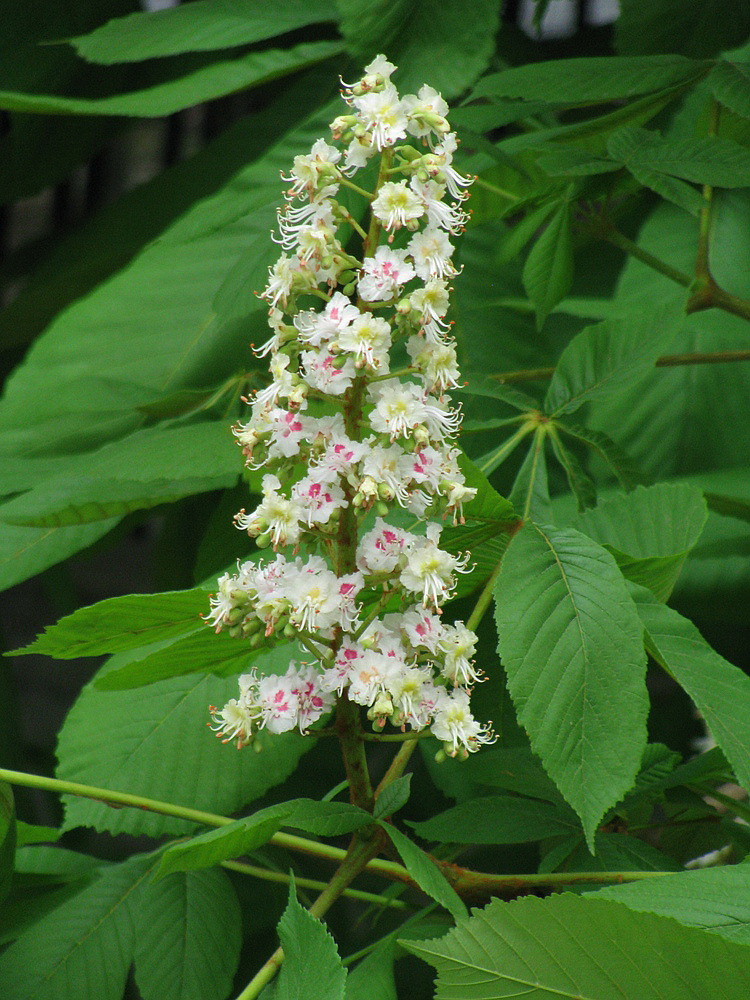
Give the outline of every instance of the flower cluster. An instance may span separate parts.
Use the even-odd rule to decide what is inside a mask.
[[[440,614],[468,560],[441,548],[438,517],[463,518],[462,508],[477,492],[466,485],[454,441],[461,419],[446,393],[460,384],[456,353],[446,318],[454,266],[451,236],[463,230],[468,216],[462,207],[470,181],[452,167],[457,141],[446,120],[448,107],[436,90],[424,85],[417,95],[400,96],[390,79],[395,67],[380,55],[366,69],[364,78],[342,90],[349,112],[331,123],[334,145],[320,138],[282,177],[288,187],[275,238],[283,250],[260,297],[267,301],[272,338],[256,353],[270,357],[271,383],[251,401],[249,419],[233,428],[249,468],[264,468],[262,500],[253,512],[239,511],[234,522],[264,549],[272,547],[275,558],[244,563],[221,578],[207,620],[218,631],[224,629],[256,646],[293,638],[312,655],[311,663],[292,663],[284,676],[243,674],[238,698],[212,712],[216,733],[243,746],[263,727],[276,734],[296,728],[304,732],[344,697],[364,707],[376,731],[389,724],[411,731],[431,730],[451,756],[464,756],[493,738],[471,715],[468,693],[481,676],[472,661],[477,637],[464,624],[444,625]],[[346,208],[341,190],[356,192],[364,211]],[[351,179],[359,172],[370,179],[361,186]]]

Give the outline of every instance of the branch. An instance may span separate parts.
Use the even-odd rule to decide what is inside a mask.
[[[702,364],[712,364],[750,361],[750,350],[735,350],[733,351],[705,352],[693,352],[662,356],[655,361],[655,368]],[[489,375],[490,378],[502,384],[507,384],[526,381],[536,381],[551,378],[555,370],[554,366]],[[750,303],[747,303],[748,309],[748,318],[750,318]]]

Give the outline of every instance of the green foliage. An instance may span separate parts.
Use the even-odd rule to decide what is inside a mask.
[[[578,827],[574,814],[556,805],[535,800],[529,801],[511,796],[492,796],[472,799],[413,827],[423,839],[439,842],[494,844],[509,844],[529,842],[569,833]]]
[[[198,616],[206,608],[207,592],[199,587],[189,591],[143,595],[131,595],[107,600],[90,607],[80,609],[47,629],[28,646],[14,651],[14,655],[41,653],[53,657],[65,659],[126,651],[195,631],[201,626]]]
[[[517,713],[548,773],[581,818],[589,844],[604,812],[632,785],[645,743],[646,694],[644,683],[645,664],[640,619],[613,558],[600,545],[578,531],[529,523],[515,536],[504,559],[495,590],[498,645]],[[606,616],[599,612],[604,602],[608,608]]]
[[[238,960],[241,941],[241,912],[236,894],[226,875],[218,870],[177,875],[156,883],[152,881],[145,886],[138,910],[136,940],[134,955],[136,983],[145,1000],[201,1000],[213,996],[229,994]]]
[[[403,947],[434,965],[438,971],[436,1000],[462,997],[483,1000],[517,996],[519,989],[531,995],[552,994],[565,997],[625,995],[651,1000],[666,996],[679,1000],[711,995],[716,989],[716,970],[732,968],[732,977],[721,984],[724,996],[739,1000],[750,986],[750,950],[654,914],[636,915],[623,904],[565,894],[543,900],[531,898],[509,903],[496,901],[436,943],[401,942]]]
[[[277,1000],[344,1000],[346,972],[341,963],[335,942],[322,923],[300,905],[296,898],[292,881],[287,906],[279,924],[279,934],[285,957],[275,994]]]
[[[424,892],[450,912],[456,921],[460,921],[467,916],[466,907],[434,862],[412,841],[402,832],[390,824],[381,823],[411,877]]]
[[[708,514],[706,502],[700,490],[687,484],[657,484],[650,487],[640,487],[627,495],[614,497],[578,517],[575,526],[600,543],[612,553],[625,577],[635,583],[650,588],[659,599],[666,601],[671,593],[686,558],[701,536]]]
[[[292,732],[266,741],[262,753],[249,757],[229,752],[206,728],[209,721],[207,705],[224,703],[236,690],[236,676],[226,679],[189,675],[126,691],[98,691],[94,685],[86,686],[60,732],[58,777],[144,795],[226,815],[255,800],[292,773],[303,753],[311,748],[311,742]],[[88,826],[114,833],[155,836],[189,832],[195,824],[150,812],[111,809],[99,802],[74,797],[67,801],[65,827]],[[265,655],[260,667],[266,672],[285,672],[290,658],[288,645]],[[123,665],[134,655],[121,653],[112,658],[104,670]],[[102,744],[101,731],[109,733],[106,742]]]
[[[438,1000],[531,996],[744,999],[749,994],[750,694],[746,610],[750,596],[750,360],[750,13],[743,3],[622,0],[613,29],[583,23],[561,43],[544,36],[551,0],[535,0],[530,36],[496,0],[278,0],[198,0],[150,13],[134,0],[0,2],[0,197],[4,210],[0,342],[5,378],[0,410],[0,589],[25,584],[8,600],[15,653],[64,660],[111,655],[79,693],[58,733],[56,780],[2,769],[0,784],[0,995],[10,1000],[117,1000],[134,987],[145,1000],[220,1000],[231,995],[278,1000],[388,1000],[430,992],[427,966],[397,967],[407,952],[436,967]],[[485,682],[471,692],[475,718],[495,722],[496,744],[456,761],[425,738],[409,772],[409,724],[379,732],[361,712],[364,740],[351,739],[359,707],[343,701],[307,733],[262,734],[240,752],[214,738],[209,708],[237,697],[237,674],[284,675],[290,663],[311,661],[310,636],[218,634],[203,621],[218,575],[259,552],[230,522],[239,507],[252,508],[266,469],[245,467],[229,427],[268,380],[265,362],[247,348],[268,340],[267,303],[257,298],[280,248],[269,239],[285,175],[343,109],[330,98],[379,52],[398,65],[393,81],[402,92],[432,85],[448,100],[460,143],[454,167],[475,177],[466,232],[457,243],[452,313],[462,384],[447,393],[465,412],[455,458],[475,497],[441,528],[441,548],[467,559],[442,622],[470,621]],[[51,770],[53,745],[43,727],[58,708],[24,678],[76,684],[79,666],[24,659],[1,676],[0,764]],[[127,173],[133,156],[155,176],[96,208],[99,170]],[[166,127],[196,152],[164,171],[152,138]],[[285,956],[276,982],[245,986],[273,951],[277,931]],[[118,546],[140,530],[143,567],[134,583]],[[23,230],[48,210],[42,192],[56,184],[54,232]],[[42,802],[40,789],[63,794],[64,820]],[[363,225],[362,199],[342,187],[341,201]],[[356,226],[341,222],[342,246],[356,254]],[[416,531],[414,512],[392,509],[392,522]],[[377,580],[363,599],[363,620],[381,595]],[[153,853],[133,855],[133,837],[151,839]],[[67,226],[65,216],[82,198],[87,212]],[[331,413],[311,394],[304,411]],[[374,858],[355,878],[352,858]],[[694,757],[694,738],[717,744]],[[386,595],[383,614],[401,610]]]
[[[744,865],[699,870],[624,886],[610,887],[598,891],[596,896],[620,901],[634,910],[651,912],[674,918],[683,924],[700,928],[741,943],[750,944],[750,910],[748,906],[748,882],[750,870]]]
[[[328,0],[289,0],[273,12],[249,0],[213,3],[201,0],[195,5],[147,13],[133,14],[113,20],[86,35],[70,39],[82,57],[90,61],[107,64],[168,56],[180,53],[222,49],[264,40],[316,22],[336,20],[335,6]]]
[[[619,393],[652,369],[654,363],[674,339],[678,319],[669,309],[642,316],[639,321],[609,320],[584,329],[567,346],[560,357],[545,398],[545,409],[553,417],[574,412],[586,402]]]
[[[163,856],[156,877],[162,877],[176,871],[189,871],[211,867],[222,861],[250,853],[268,841],[282,826],[295,828],[319,835],[330,837],[352,832],[372,821],[369,814],[354,806],[339,802],[318,802],[308,799],[297,799],[260,810],[248,817],[168,849]]]
[[[0,903],[6,898],[10,890],[14,866],[14,860],[17,838],[15,804],[12,787],[2,782],[0,786]]]

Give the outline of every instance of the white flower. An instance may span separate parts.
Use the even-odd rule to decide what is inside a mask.
[[[357,565],[362,572],[371,574],[390,573],[394,571],[401,560],[410,540],[414,537],[409,533],[388,524],[381,518],[377,518],[373,529],[363,536],[357,550]]]
[[[496,738],[489,727],[482,727],[471,714],[468,692],[462,688],[455,688],[452,692],[439,691],[435,714],[430,728],[434,736],[443,742],[445,751],[451,757],[459,756],[464,757],[470,752],[478,750],[480,745],[494,742]]]
[[[419,138],[434,134],[441,134],[448,131],[449,127],[446,119],[449,109],[447,104],[440,94],[433,88],[427,85],[423,85],[416,95],[406,95],[403,100],[409,121],[407,126],[409,133]]]
[[[361,315],[359,309],[342,293],[336,291],[322,312],[308,311],[301,311],[294,318],[294,326],[298,329],[300,341],[314,347],[318,347],[333,340],[357,318]]]
[[[374,215],[379,219],[387,231],[392,232],[404,226],[412,230],[418,228],[413,223],[425,214],[425,204],[421,194],[408,188],[406,180],[396,182],[387,182],[382,185],[371,207]]]
[[[310,387],[333,396],[340,396],[350,387],[357,373],[354,360],[350,358],[344,358],[324,350],[318,351],[301,351],[301,357],[304,367],[305,378]]]
[[[398,140],[406,138],[408,121],[406,110],[395,87],[390,83],[386,83],[381,90],[367,93],[351,99],[351,103],[357,109],[359,122],[371,133],[374,146],[380,151],[392,145]]]
[[[449,329],[449,324],[442,322],[449,308],[448,286],[442,279],[430,278],[424,286],[413,291],[409,297],[410,307],[420,314],[423,328],[426,338],[433,341],[440,341]]]
[[[252,742],[257,728],[258,717],[254,715],[250,708],[237,699],[230,699],[220,710],[213,706],[209,706],[209,711],[212,717],[213,725],[208,724],[225,744],[236,739],[238,749]]]
[[[391,345],[391,327],[385,319],[366,313],[361,315],[339,334],[337,341],[338,349],[352,354],[357,368],[365,366],[372,371],[387,367],[389,349]]]
[[[422,596],[424,606],[430,605],[437,607],[445,601],[455,585],[454,571],[465,571],[467,558],[452,555],[438,547],[440,528],[435,523],[427,526],[426,537],[417,539],[410,547],[406,560],[406,564],[400,574],[400,583],[411,593]]]
[[[446,627],[438,644],[439,648],[444,654],[444,664],[441,670],[442,675],[456,686],[468,687],[481,679],[481,672],[475,668],[472,659],[476,652],[477,635],[460,622],[452,626]]]
[[[414,383],[395,383],[388,382],[371,385],[368,394],[376,406],[370,418],[371,425],[377,432],[389,435],[392,442],[397,437],[408,435],[409,431],[422,424],[426,416],[424,404],[424,390]]]
[[[296,669],[292,663],[285,676],[269,675],[261,678],[258,684],[258,705],[263,726],[273,733],[278,734],[289,731],[297,726],[298,720],[299,699],[295,687],[297,679]]]
[[[236,526],[242,530],[246,530],[249,535],[256,536],[262,533],[269,532],[274,547],[298,544],[300,534],[299,519],[304,515],[301,506],[293,499],[289,499],[279,493],[280,482],[277,476],[268,474],[263,477],[262,484],[264,499],[252,514],[248,515],[244,510],[235,516]]]
[[[398,295],[402,287],[415,277],[415,269],[407,260],[406,251],[393,250],[385,246],[379,246],[373,257],[365,258],[358,284],[358,292],[362,299],[368,302],[387,301]]]
[[[453,203],[444,201],[445,187],[432,180],[421,182],[416,176],[412,176],[410,186],[423,205],[429,224],[443,229],[450,233],[457,234],[463,231],[469,219],[469,215]]]
[[[433,225],[428,225],[424,230],[416,233],[409,242],[407,252],[412,258],[417,275],[425,281],[431,278],[443,278],[456,274],[456,269],[451,260],[454,249],[445,232]]]
[[[310,154],[295,156],[289,177],[281,174],[282,180],[293,185],[288,193],[290,197],[298,197],[306,193],[312,197],[315,193],[320,182],[321,176],[330,184],[330,179],[335,176],[335,165],[341,160],[341,151],[335,147],[328,144],[321,138],[316,141],[312,147]]]
[[[292,497],[297,502],[300,517],[310,528],[315,524],[328,524],[334,511],[339,510],[348,505],[343,491],[337,483],[323,482],[316,474],[318,470],[314,469],[311,473],[295,484],[292,489]]]

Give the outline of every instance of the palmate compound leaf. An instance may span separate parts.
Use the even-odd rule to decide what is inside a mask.
[[[261,751],[255,754],[250,747],[241,752],[216,740],[207,727],[209,704],[222,705],[237,694],[237,678],[199,677],[193,674],[126,691],[103,692],[90,685],[84,688],[61,730],[58,748],[58,777],[119,790],[225,815],[232,813],[284,780],[294,770],[301,755],[313,747],[313,741],[293,732],[260,739]],[[114,833],[155,836],[190,833],[195,824],[137,809],[113,809],[100,802],[73,797],[66,802],[65,829],[83,825]],[[266,654],[257,665],[261,673],[285,673],[295,647],[284,645]],[[131,651],[111,658],[100,673],[123,665],[135,656]]]
[[[292,880],[288,904],[279,922],[278,931],[284,954],[284,958],[274,996],[276,1000],[344,1000],[346,980],[346,971],[341,962],[335,942],[323,923],[301,906],[296,897],[294,883]]]
[[[708,514],[706,502],[700,489],[692,485],[659,483],[649,487],[640,487],[625,495],[617,496],[580,515],[574,523],[577,528],[603,545],[613,554],[623,574],[633,582],[647,587],[662,601],[667,601],[688,554],[697,542],[703,530]]]
[[[564,893],[543,900],[531,897],[508,903],[496,900],[440,939],[426,942],[400,941],[401,946],[438,969],[436,1000],[497,1000],[522,997],[526,1000],[541,1000],[548,997],[596,1000],[745,1000],[750,990],[750,949],[662,916],[631,911],[625,905],[607,900]]]
[[[239,958],[242,920],[240,908],[234,888],[224,872],[215,870],[173,875],[157,882],[151,881],[143,886],[137,920],[135,958],[135,979],[143,1000],[220,1000],[229,994]]]
[[[705,719],[717,743],[734,769],[738,782],[746,789],[750,788],[750,677],[726,660],[709,645],[691,622],[672,609],[662,604],[646,589],[631,585],[637,608],[645,629],[646,649],[674,678],[691,698]]]
[[[614,559],[604,548],[578,531],[528,523],[514,537],[505,556],[495,589],[495,618],[498,631],[498,646],[520,723],[528,732],[532,747],[570,805],[580,816],[589,845],[602,815],[629,790],[638,772],[646,739],[645,722],[648,708],[641,620]]]

